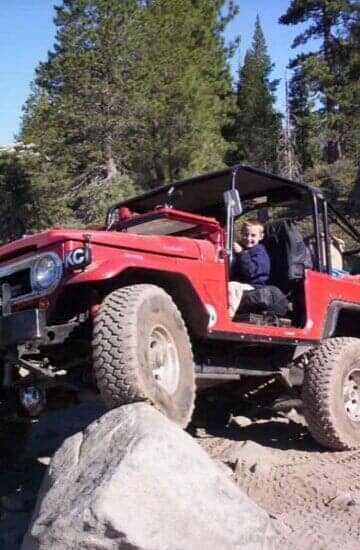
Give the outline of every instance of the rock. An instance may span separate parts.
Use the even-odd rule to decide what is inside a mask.
[[[239,489],[228,476],[222,473],[218,467],[190,436],[153,408],[144,403],[136,403],[110,411],[83,431],[68,438],[54,456],[42,484],[32,522],[22,546],[22,550],[44,550],[52,547],[58,550],[112,550],[124,548],[154,550],[194,550],[206,547],[221,550],[270,549],[273,531],[269,516]]]
[[[233,471],[232,468],[227,465],[219,459],[214,459],[214,462],[222,472],[226,475],[231,477],[233,475]]]
[[[198,428],[198,426],[195,430],[195,434],[196,438],[200,438],[198,439],[204,438],[208,438],[209,436],[205,428]]]
[[[220,457],[221,460],[230,465],[235,465],[239,460],[243,460],[251,465],[255,462],[273,460],[273,451],[268,448],[261,445],[250,440],[246,440],[244,441],[238,441],[227,447],[222,453]]]
[[[231,422],[241,427],[246,427],[252,424],[253,423],[251,419],[247,417],[243,416],[235,416],[237,417],[232,417]]]
[[[274,465],[278,464],[281,459],[281,451],[274,449],[270,449],[250,440],[236,442],[226,448],[219,457],[223,462],[231,467],[236,474],[236,478],[240,478],[243,472],[249,472],[260,474],[260,473],[267,474]]]
[[[45,466],[48,466],[50,462],[50,457],[46,456],[47,457],[38,457],[37,460],[39,463]]]
[[[354,506],[356,503],[354,499],[350,493],[345,492],[340,494],[333,498],[328,501],[327,506],[335,507],[341,509],[345,509],[349,506]]]
[[[295,423],[306,427],[307,423],[304,416],[298,412],[295,408],[291,408],[288,412],[280,413],[278,414],[283,414],[286,418]]]

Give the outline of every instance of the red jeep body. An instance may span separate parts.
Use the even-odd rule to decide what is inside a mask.
[[[2,314],[0,326],[0,347],[2,355],[3,389],[20,395],[21,409],[36,415],[45,402],[45,392],[56,385],[81,389],[83,384],[90,385],[97,391],[92,374],[95,348],[95,374],[103,396],[110,406],[147,398],[184,426],[189,420],[193,405],[193,390],[182,388],[182,397],[190,392],[183,415],[169,411],[163,402],[177,395],[175,387],[182,375],[182,359],[177,340],[170,327],[171,318],[179,314],[191,341],[196,377],[217,380],[238,380],[245,375],[281,375],[291,385],[290,373],[295,360],[311,353],[325,341],[348,338],[354,340],[360,338],[360,278],[346,273],[341,277],[331,275],[327,203],[318,190],[245,167],[238,167],[177,183],[118,204],[110,210],[106,227],[99,229],[69,230],[57,229],[26,237],[0,247],[0,284],[2,291]],[[307,197],[312,205],[316,246],[315,266],[305,270],[297,292],[301,294],[302,319],[284,324],[247,322],[232,319],[229,314],[229,256],[228,237],[234,230],[233,220],[225,226],[225,208],[222,194],[232,187],[238,190],[242,201],[267,206],[300,203]],[[157,351],[150,361],[153,371],[165,373],[163,383],[160,374],[154,375],[155,381],[160,380],[161,392],[169,394],[157,401],[151,390],[138,389],[132,394],[123,396],[122,377],[118,385],[121,397],[117,398],[115,388],[108,394],[109,373],[117,377],[116,356],[111,356],[106,367],[106,350],[99,341],[107,335],[106,319],[111,318],[112,342],[126,342],[126,333],[117,334],[114,324],[126,324],[116,303],[127,305],[136,299],[139,305],[128,311],[130,318],[134,318],[134,327],[141,323],[138,310],[149,316],[155,306],[142,306],[142,292],[148,292],[148,304],[165,299],[163,295],[155,297],[157,287],[164,293],[178,310],[168,314],[170,324],[154,321],[149,354]],[[338,435],[324,436],[315,420],[312,432],[321,443],[334,448],[347,448],[354,445],[354,436],[343,439]],[[360,405],[347,415],[349,398],[345,403],[345,417],[355,428],[355,441],[360,440]],[[346,377],[347,388],[360,401],[356,388],[358,381],[357,369]],[[175,379],[171,373],[171,361],[177,364]],[[322,229],[325,233],[325,250],[320,243]],[[359,233],[351,229],[360,243]],[[94,319],[98,319],[99,328],[94,327]],[[27,374],[19,376],[21,366]]]

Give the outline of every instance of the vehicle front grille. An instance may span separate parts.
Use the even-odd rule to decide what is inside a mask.
[[[1,290],[1,286],[5,283],[9,284],[11,289],[11,298],[17,298],[28,294],[32,291],[30,279],[30,267],[13,273],[3,277],[0,277],[0,292]]]

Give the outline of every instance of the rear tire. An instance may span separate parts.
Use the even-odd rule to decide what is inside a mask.
[[[195,380],[192,351],[188,333],[181,315],[171,298],[164,290],[154,285],[146,284],[139,284],[115,290],[106,296],[94,320],[93,356],[94,360],[94,370],[100,392],[106,404],[112,408],[125,404],[141,401],[148,401],[180,426],[185,427],[191,419],[195,396]]]
[[[321,346],[315,350],[305,371],[303,390],[303,400],[305,416],[314,439],[322,445],[332,450],[347,450],[360,447],[360,339],[340,337],[327,340]]]

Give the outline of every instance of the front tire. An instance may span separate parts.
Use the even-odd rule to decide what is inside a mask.
[[[179,311],[169,295],[162,289],[154,285],[146,284],[138,284],[115,290],[105,297],[94,320],[93,356],[94,360],[94,370],[100,392],[106,404],[111,408],[138,401],[148,401],[182,427],[186,426],[191,419],[195,396],[195,378],[191,345],[185,324]]]
[[[360,447],[360,339],[340,337],[327,340],[318,348],[314,352],[305,372],[303,388],[303,399],[305,416],[314,439],[322,445],[332,450],[347,450]]]

